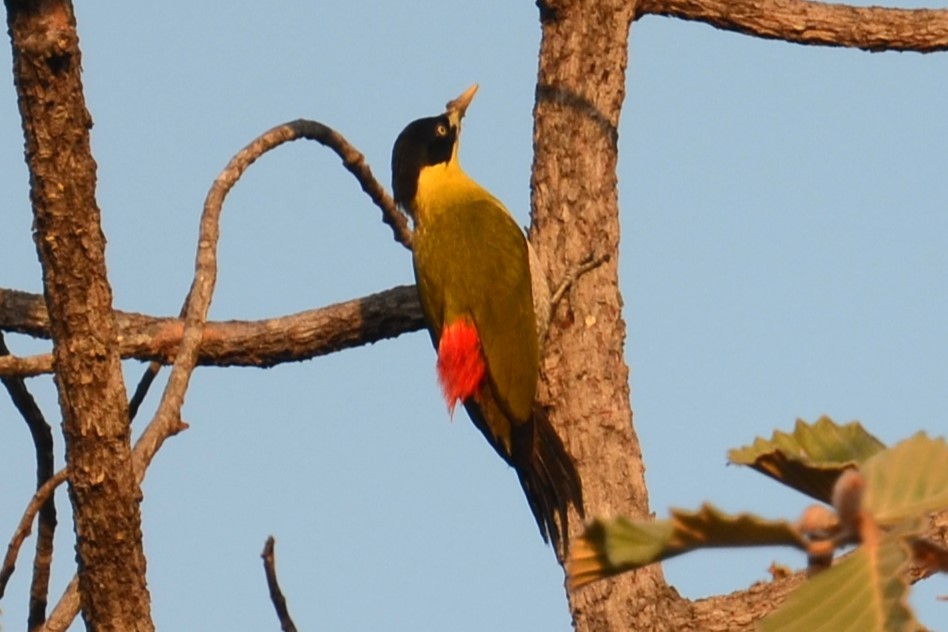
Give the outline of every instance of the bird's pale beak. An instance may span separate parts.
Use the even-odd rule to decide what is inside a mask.
[[[478,89],[478,84],[474,84],[459,96],[446,104],[446,112],[451,120],[457,125],[465,114],[466,110],[471,102]]]

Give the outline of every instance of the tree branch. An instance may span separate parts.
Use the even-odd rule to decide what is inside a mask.
[[[166,439],[187,428],[180,415],[191,374],[196,367],[202,342],[207,338],[206,321],[217,277],[217,247],[220,235],[219,225],[224,199],[249,166],[265,153],[287,142],[303,138],[316,140],[330,147],[341,156],[345,167],[359,179],[364,189],[383,210],[383,219],[392,226],[397,241],[407,246],[411,243],[406,220],[395,208],[364,162],[362,155],[349,146],[343,137],[330,128],[314,121],[297,120],[271,129],[255,139],[234,156],[215,180],[206,197],[200,222],[194,277],[182,309],[184,320],[182,328],[178,319],[168,335],[180,341],[174,352],[173,367],[155,415],[135,444],[132,461],[137,482],[141,483],[152,460]],[[75,583],[71,583],[53,613],[57,621],[68,621],[70,613],[75,616]],[[277,330],[282,337],[287,337],[287,331]]]
[[[798,44],[856,48],[869,51],[909,51],[928,53],[948,50],[948,9],[901,9],[877,7],[859,7],[802,0],[638,0],[636,18],[651,14],[703,22],[720,29],[767,39],[774,39]]]
[[[77,577],[74,576],[66,588],[62,596],[50,614],[42,629],[35,632],[65,632],[71,625],[79,608],[78,583]]]
[[[202,364],[222,366],[236,365],[265,367],[288,361],[298,361],[373,342],[423,328],[423,318],[414,286],[401,286],[384,292],[344,303],[281,318],[250,322],[239,321],[208,323],[197,359]],[[157,318],[116,311],[123,357],[136,357],[143,360],[160,359],[166,364],[180,341],[183,327],[181,319]],[[48,337],[48,323],[41,297],[11,290],[0,290],[0,315],[4,320],[2,327],[41,337]],[[61,470],[34,495],[9,546],[4,568],[13,564],[20,546],[28,534],[36,511],[68,474],[67,470]],[[74,617],[79,604],[75,594],[77,584],[73,581],[59,601],[44,629],[51,632],[66,629]],[[145,448],[137,444],[132,454],[137,461]]]
[[[414,286],[399,286],[366,297],[277,318],[254,321],[224,321],[207,323],[199,349],[198,364],[214,366],[252,366],[264,368],[287,362],[299,361],[375,342],[424,328],[423,316]],[[115,311],[121,357],[170,364],[175,356],[183,331],[183,322],[176,318],[160,318],[130,312]],[[41,296],[13,290],[0,289],[0,330],[22,333],[41,338],[49,338],[49,323]],[[48,354],[28,357],[0,356],[0,376],[33,376],[52,371],[52,356]]]
[[[411,235],[405,215],[399,212],[393,200],[375,178],[360,152],[350,145],[343,136],[331,128],[319,122],[299,119],[269,131],[261,138],[282,129],[292,135],[279,143],[304,138],[317,141],[333,150],[342,160],[345,167],[359,182],[363,190],[382,212],[384,222],[391,227],[395,240],[407,248],[411,250]]]
[[[28,621],[28,629],[32,630],[45,621],[54,538],[57,521],[54,497],[50,495],[40,504],[30,597]],[[14,377],[0,377],[14,404],[26,422],[33,441],[36,461],[36,485],[39,490],[54,474],[53,438],[51,428],[22,378]],[[4,594],[6,586],[15,568],[16,555],[11,544],[0,572],[0,598]],[[0,356],[10,355],[0,331]],[[28,532],[33,517],[26,526]]]
[[[757,622],[774,610],[797,588],[806,580],[805,572],[799,572],[785,578],[768,582],[759,582],[744,590],[737,591],[727,595],[715,596],[693,602],[693,620],[688,622],[697,630],[740,632],[750,632],[757,629]]]
[[[263,551],[261,555],[264,561],[264,568],[270,596],[272,602],[274,606],[281,624],[281,629],[285,632],[296,632],[297,629],[288,611],[286,600],[279,586],[276,573],[274,552],[275,540],[271,535],[267,540]]]
[[[27,506],[7,549],[0,572],[0,595],[1,597],[8,581],[14,570],[17,556],[23,542],[29,535],[34,518],[50,498],[52,498],[56,488],[68,479],[68,469],[64,468],[47,479],[37,490]],[[33,629],[33,625],[29,629]]]

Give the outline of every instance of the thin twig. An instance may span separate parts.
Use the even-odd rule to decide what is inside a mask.
[[[279,586],[276,573],[274,552],[275,540],[271,535],[267,540],[261,556],[264,562],[264,566],[267,583],[271,600],[277,613],[283,632],[296,632],[297,629],[288,611],[286,600]]]
[[[394,201],[375,178],[361,153],[357,150],[340,134],[331,128],[315,121],[299,119],[286,124],[298,136],[288,139],[305,138],[317,141],[335,151],[342,160],[345,167],[358,181],[363,189],[382,212],[384,222],[392,228],[394,238],[406,248],[411,249],[411,235],[405,215],[399,212]]]
[[[151,361],[141,377],[134,393],[129,402],[129,419],[130,423],[134,420],[150,388],[162,365],[155,361]]]
[[[553,313],[556,307],[563,298],[565,294],[581,276],[607,262],[610,257],[608,253],[598,256],[591,252],[587,257],[583,259],[580,263],[572,267],[561,281],[551,296],[551,308],[550,312]]]

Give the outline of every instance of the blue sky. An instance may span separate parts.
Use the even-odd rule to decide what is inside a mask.
[[[621,277],[633,406],[655,513],[711,499],[724,508],[795,518],[807,501],[751,472],[725,466],[726,450],[825,412],[840,421],[857,419],[889,443],[922,429],[942,436],[948,426],[948,220],[946,176],[948,57],[807,48],[721,32],[704,25],[649,16],[633,25],[626,101],[620,128]],[[504,466],[461,412],[450,422],[434,378],[434,354],[426,335],[415,334],[333,356],[268,370],[198,369],[183,412],[192,429],[168,441],[147,475],[143,516],[155,621],[161,630],[278,629],[258,557],[268,534],[277,537],[277,571],[300,629],[568,630],[561,571],[540,539],[513,472]],[[482,85],[465,121],[461,159],[467,170],[527,223],[533,99],[539,29],[533,2],[285,3],[275,5],[79,3],[77,9],[111,280],[117,308],[164,315],[176,314],[190,282],[198,218],[208,185],[236,150],[274,124],[305,116],[334,126],[361,150],[386,186],[391,143],[407,121],[432,114],[474,81]],[[281,147],[254,165],[224,205],[219,284],[211,310],[212,318],[264,318],[312,308],[412,281],[410,259],[334,155],[312,142]],[[40,292],[15,94],[9,80],[0,85],[0,185],[4,194],[0,286]],[[667,578],[691,598],[734,590],[766,577],[772,559],[800,567],[801,555],[771,550],[696,554],[666,564]],[[33,486],[32,448],[25,427],[5,397],[0,402],[0,535],[10,537]],[[0,624],[12,630],[24,625],[32,539],[2,605]],[[946,627],[948,580],[927,581],[913,600],[927,626]],[[73,572],[67,497],[61,492],[53,600]],[[55,394],[49,380],[31,382],[55,424]],[[10,336],[14,353],[36,353],[45,346]],[[126,374],[133,385],[142,369],[131,362]],[[153,411],[156,389],[136,427]],[[2,47],[0,66],[10,68],[8,47]]]

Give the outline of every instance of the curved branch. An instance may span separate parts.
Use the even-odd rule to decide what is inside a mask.
[[[140,482],[149,463],[165,439],[186,427],[179,418],[191,374],[197,363],[217,275],[217,248],[220,236],[219,224],[225,198],[247,169],[263,154],[287,142],[303,138],[315,140],[333,149],[343,160],[344,166],[357,177],[374,201],[392,202],[372,175],[361,154],[334,130],[317,122],[299,119],[273,128],[254,139],[233,157],[212,184],[205,200],[200,222],[194,277],[183,308],[184,324],[172,369],[153,420],[147,426],[135,445],[136,476]],[[404,217],[398,213],[393,204],[382,205],[384,218],[395,230],[396,239],[407,245],[410,241]]]
[[[330,147],[341,156],[345,167],[359,179],[364,189],[376,203],[389,202],[382,206],[384,219],[392,227],[398,241],[410,248],[410,236],[405,218],[399,214],[364,162],[362,155],[348,144],[343,137],[329,127],[313,121],[297,120],[271,129],[255,139],[234,156],[215,180],[207,194],[201,215],[194,277],[182,310],[184,317],[183,328],[178,321],[175,328],[180,330],[180,343],[175,352],[173,367],[155,414],[136,442],[132,454],[136,479],[140,485],[150,463],[166,439],[187,428],[180,415],[190,378],[197,364],[202,343],[207,336],[206,323],[217,275],[217,246],[220,238],[219,223],[225,197],[247,169],[263,154],[287,142],[303,138],[315,140]],[[70,584],[53,613],[57,621],[67,620],[78,612],[74,584]]]
[[[399,286],[365,297],[277,318],[254,321],[224,321],[207,323],[198,353],[197,364],[212,366],[251,366],[264,368],[287,362],[301,361],[349,348],[360,346],[422,329],[424,321],[414,286]],[[181,340],[183,322],[176,318],[162,318],[115,310],[115,317],[119,333],[121,357],[171,364]],[[45,338],[49,338],[48,323],[42,296],[11,290],[0,289],[0,329]],[[0,376],[32,376],[52,372],[52,356],[46,354],[29,357],[0,356]]]
[[[708,23],[716,28],[768,39],[775,39],[798,44],[856,48],[869,51],[910,51],[926,53],[948,50],[948,9],[902,9],[875,7],[860,7],[803,0],[638,0],[636,18],[650,14]]]
[[[420,310],[412,288],[401,287],[363,299],[278,319],[252,322],[238,321],[210,325],[196,361],[201,364],[269,367],[284,362],[302,360],[416,330],[422,326]],[[317,141],[333,150],[382,212],[384,222],[391,227],[396,240],[410,250],[411,234],[405,217],[375,178],[360,152],[335,130],[318,122],[299,119],[270,129],[253,141],[234,157],[212,186],[205,204],[205,215],[211,206],[217,205],[217,217],[225,195],[246,169],[264,153],[284,143],[304,138]],[[180,320],[151,318],[143,315],[115,311],[120,331],[120,352],[123,358],[134,358],[170,364],[178,355],[183,336]],[[45,338],[49,338],[49,322],[43,298],[29,293],[0,288],[0,329]],[[26,358],[11,356],[0,358],[0,376],[28,377],[52,372],[52,355],[45,354]],[[205,216],[202,220],[202,234],[217,238],[217,224],[204,231]],[[199,268],[207,241],[202,238],[199,243]],[[208,279],[196,271],[195,284],[201,276],[203,288]],[[248,349],[239,349],[241,344],[255,345]],[[183,313],[191,298],[190,292]]]
[[[52,497],[57,487],[67,480],[69,475],[69,468],[64,468],[48,478],[37,490],[28,504],[13,536],[9,542],[0,572],[0,596],[15,568],[16,560],[22,544],[31,531],[31,526],[37,514]]]
[[[395,239],[407,248],[411,249],[411,235],[405,215],[399,212],[393,200],[375,178],[360,152],[353,147],[343,136],[331,128],[315,121],[299,119],[270,130],[253,143],[258,143],[271,134],[291,134],[276,144],[303,138],[317,141],[333,150],[342,160],[344,166],[358,181],[365,192],[382,212],[384,222],[391,227]]]

